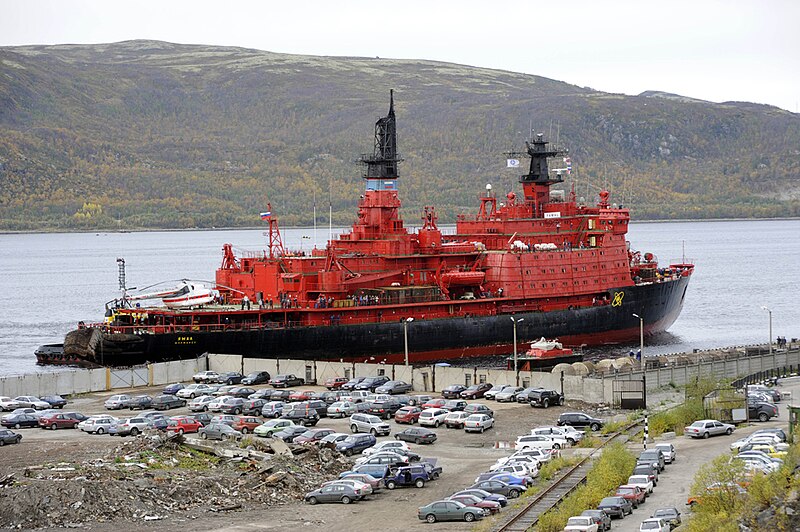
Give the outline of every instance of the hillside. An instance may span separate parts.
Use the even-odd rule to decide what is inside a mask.
[[[363,183],[355,159],[372,148],[373,121],[387,111],[389,88],[396,89],[399,145],[403,158],[400,187],[406,222],[417,223],[422,204],[436,204],[442,222],[476,210],[476,197],[490,181],[498,192],[510,189],[516,181],[515,171],[505,169],[503,152],[521,147],[530,127],[560,137],[560,144],[570,147],[577,193],[591,201],[600,187],[609,186],[615,198],[632,208],[635,219],[800,216],[800,116],[769,106],[741,103],[715,104],[656,91],[632,97],[595,91],[536,76],[431,61],[301,56],[237,48],[131,41],[116,44],[0,47],[0,230],[38,229],[254,226],[268,199],[284,225],[311,224],[314,194],[321,222],[326,221],[330,196],[336,224],[351,223]]]

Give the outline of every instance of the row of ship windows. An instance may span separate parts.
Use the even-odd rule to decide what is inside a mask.
[[[576,272],[581,271],[587,271],[586,265],[581,267],[582,268],[575,267],[572,269]],[[616,268],[622,268],[624,264],[620,263],[615,263]],[[543,274],[547,274],[548,272],[547,269],[542,269],[541,272]],[[550,268],[549,273],[555,273],[555,268]],[[600,269],[606,269],[607,265],[602,264]],[[597,264],[592,265],[592,269],[597,270]],[[566,268],[561,268],[561,273],[566,273]],[[531,270],[526,270],[526,275],[531,275]]]
[[[584,280],[582,281],[574,281],[573,285],[577,286],[581,285],[587,285],[588,281]],[[615,276],[609,279],[615,281],[624,281],[624,276]],[[550,283],[550,287],[555,288],[559,284],[554,282]],[[548,288],[548,283],[541,283],[541,288]],[[530,283],[529,288],[536,288],[536,283]],[[569,282],[562,282],[561,285],[563,287],[567,287]],[[599,284],[599,279],[594,279],[594,284]],[[521,283],[517,288],[522,289]]]

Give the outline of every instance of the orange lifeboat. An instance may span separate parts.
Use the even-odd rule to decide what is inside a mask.
[[[451,271],[442,274],[442,282],[446,287],[453,286],[477,286],[483,284],[485,277],[485,272],[477,271]]]

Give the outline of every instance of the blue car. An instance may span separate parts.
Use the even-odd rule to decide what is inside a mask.
[[[162,393],[165,394],[170,395],[174,395],[180,390],[186,387],[184,386],[186,385],[179,383],[175,383],[169,385],[164,388]]]
[[[491,480],[499,480],[508,484],[513,485],[517,485],[521,486],[526,487],[532,483],[532,479],[529,477],[523,477],[519,476],[509,473],[501,473],[496,475],[491,476]]]
[[[350,474],[357,473],[367,474],[377,479],[382,479],[386,477],[389,469],[387,465],[383,464],[364,464],[354,467],[352,470],[343,472],[339,476],[340,479]]]

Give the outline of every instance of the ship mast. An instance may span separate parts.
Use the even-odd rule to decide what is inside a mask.
[[[525,203],[531,206],[533,218],[542,216],[542,207],[549,202],[549,189],[551,185],[563,182],[560,171],[554,176],[549,175],[548,158],[559,156],[564,156],[569,152],[565,149],[559,148],[547,148],[549,143],[545,141],[543,133],[538,133],[531,142],[526,142],[526,152],[511,152],[506,155],[511,157],[530,156],[530,163],[528,173],[520,176],[518,181],[523,185]]]

